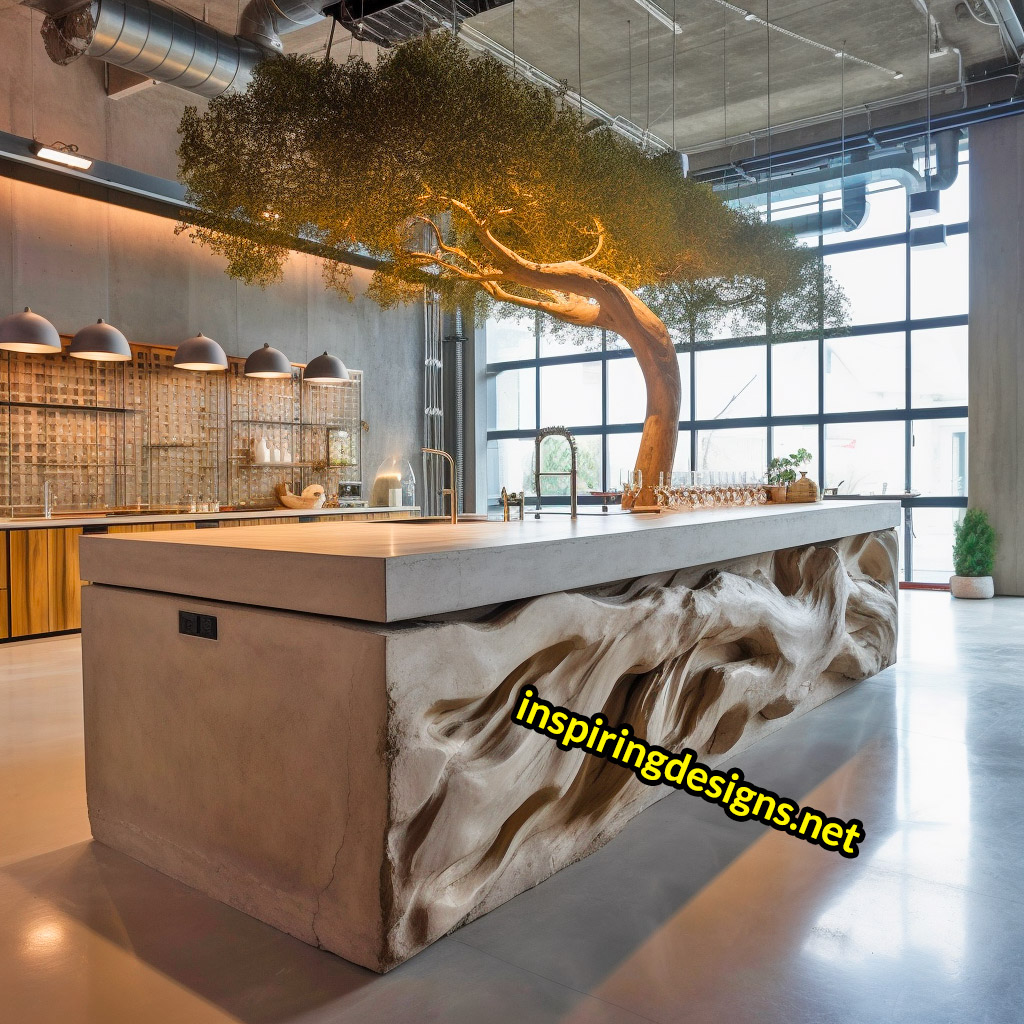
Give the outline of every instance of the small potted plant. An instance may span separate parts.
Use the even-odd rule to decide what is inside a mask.
[[[953,548],[954,575],[950,579],[951,595],[956,598],[981,599],[994,597],[994,585],[992,575],[996,545],[996,535],[986,512],[980,509],[968,509],[960,522],[955,525],[955,542]]]
[[[773,458],[768,465],[767,476],[769,495],[771,501],[777,503],[783,503],[787,501],[788,486],[795,481],[798,467],[811,461],[812,455],[806,449],[800,448],[797,452],[787,456]]]

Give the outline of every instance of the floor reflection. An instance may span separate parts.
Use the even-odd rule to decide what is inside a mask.
[[[380,977],[280,933],[88,839],[81,761],[81,709],[77,637],[0,647],[0,982],[5,1020],[68,1024],[169,1021],[322,1024],[328,1022],[560,1022],[586,1024],[699,1021],[777,1024],[876,1022],[1020,1024],[1024,1017],[1024,883],[1020,866],[1024,824],[1018,812],[1024,775],[1024,601],[952,602],[944,594],[904,594],[900,663],[771,735],[736,759],[750,780],[844,818],[860,817],[868,833],[854,862],[753,823],[733,823],[717,808],[678,794],[648,810],[605,848]]]

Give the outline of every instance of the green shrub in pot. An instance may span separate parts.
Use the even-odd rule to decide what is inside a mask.
[[[951,591],[954,597],[969,598],[991,598],[995,592],[992,576],[996,546],[996,534],[985,511],[976,508],[967,510],[962,518],[955,526],[955,540],[953,548],[953,557],[955,574],[950,581]]]

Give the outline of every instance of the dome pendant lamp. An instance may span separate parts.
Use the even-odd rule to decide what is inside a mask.
[[[59,354],[62,348],[60,336],[52,324],[42,316],[34,313],[26,306],[23,312],[13,314],[0,320],[0,349],[15,352],[35,354]]]
[[[306,366],[303,376],[305,382],[315,384],[337,384],[350,379],[350,373],[340,358],[329,354],[325,351],[322,355],[316,357]]]
[[[258,349],[249,355],[244,366],[244,373],[246,377],[279,379],[292,378],[292,367],[287,355],[265,343],[262,348]]]
[[[121,332],[101,318],[96,323],[84,327],[75,334],[68,349],[68,355],[77,359],[108,362],[130,361],[132,357],[131,349],[127,340]]]
[[[176,368],[197,371],[225,371],[228,367],[228,360],[223,348],[215,341],[200,333],[184,341],[179,345],[175,353],[173,364]]]

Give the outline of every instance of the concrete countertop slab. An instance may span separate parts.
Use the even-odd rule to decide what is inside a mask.
[[[373,622],[399,622],[716,562],[890,528],[900,524],[901,508],[890,502],[825,502],[648,515],[617,514],[582,516],[574,522],[565,517],[452,525],[377,522],[282,525],[254,531],[211,531],[82,537],[81,577],[95,583]]]

